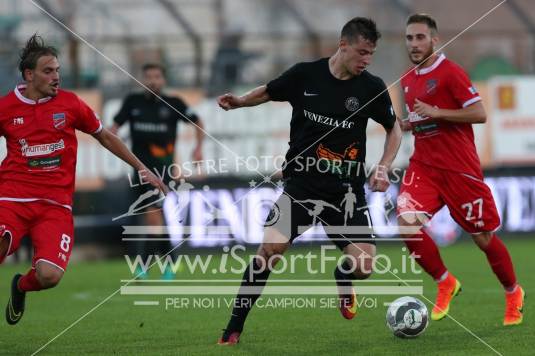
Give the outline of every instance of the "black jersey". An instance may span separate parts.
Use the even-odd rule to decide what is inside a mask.
[[[152,95],[147,95],[143,93],[137,94],[132,94],[126,97],[120,110],[113,120],[119,125],[129,121],[132,143],[132,152],[150,169],[156,168],[160,171],[162,167],[169,167],[173,162],[177,132],[177,122],[189,120],[194,123],[198,121],[198,117],[194,114],[180,98],[161,95],[162,100]],[[173,108],[169,107],[169,103]]]
[[[382,80],[366,71],[348,80],[339,80],[330,73],[328,57],[313,62],[296,64],[280,76],[267,84],[267,91],[272,101],[288,101],[293,109],[290,125],[290,147],[286,155],[286,164],[283,170],[284,177],[298,177],[305,180],[313,187],[326,190],[342,191],[347,184],[362,188],[366,177],[364,167],[366,152],[366,129],[368,120],[372,119],[389,129],[393,127],[396,119],[388,92]],[[382,150],[383,146],[375,148]]]

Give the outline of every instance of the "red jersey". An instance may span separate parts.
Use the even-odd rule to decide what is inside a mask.
[[[93,110],[75,94],[69,91],[59,90],[57,96],[44,98],[36,102],[23,96],[26,85],[19,85],[11,92],[0,99],[0,135],[5,136],[7,145],[7,155],[0,167],[0,200],[24,202],[28,201],[45,200],[71,209],[74,188],[77,151],[77,141],[75,129],[91,134],[98,133],[103,127]]]
[[[412,111],[416,99],[433,106],[443,109],[458,109],[466,107],[481,100],[480,96],[472,84],[468,76],[461,67],[441,54],[432,66],[420,69],[411,69],[401,81],[405,97],[406,107],[409,114],[409,119],[413,125],[413,133],[415,137],[415,150],[411,160],[418,161],[431,166],[470,175],[474,177],[482,178],[482,172],[474,141],[474,136],[472,125],[468,123],[454,123],[441,120],[434,122],[429,122]]]

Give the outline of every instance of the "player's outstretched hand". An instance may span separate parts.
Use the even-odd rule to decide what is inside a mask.
[[[374,169],[369,181],[369,185],[370,189],[374,192],[386,192],[390,184],[386,167],[379,165]]]
[[[230,110],[235,109],[241,107],[241,101],[239,97],[230,93],[229,93],[222,95],[217,98],[217,101],[220,107],[225,110]]]
[[[147,170],[143,172],[143,177],[142,179],[150,184],[154,187],[158,189],[163,194],[167,195],[167,194],[169,190],[168,188],[162,180],[149,170]]]

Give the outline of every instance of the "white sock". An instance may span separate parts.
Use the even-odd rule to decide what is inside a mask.
[[[518,285],[519,284],[516,284],[512,287],[510,287],[505,289],[506,291],[506,293],[512,293],[516,292]]]
[[[449,273],[447,270],[440,278],[435,281],[438,283],[439,283],[443,281],[448,277]]]

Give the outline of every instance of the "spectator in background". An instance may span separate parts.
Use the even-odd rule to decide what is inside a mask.
[[[145,92],[131,94],[126,97],[120,110],[114,118],[114,124],[111,130],[115,134],[123,123],[129,122],[132,144],[132,150],[149,169],[155,172],[163,173],[163,181],[168,185],[175,175],[170,171],[175,161],[175,147],[177,139],[177,127],[179,121],[184,121],[194,125],[196,133],[196,144],[192,156],[193,161],[202,161],[202,144],[204,136],[203,122],[179,97],[168,96],[163,93],[166,82],[164,67],[158,64],[149,63],[142,66],[143,81],[146,88]],[[164,225],[164,217],[162,211],[163,199],[160,203],[147,207],[142,215],[142,224],[148,226],[154,226],[151,235],[160,238],[164,236],[168,238],[164,241],[156,241],[146,244],[142,242],[137,252],[146,256],[160,252],[163,256],[172,250],[169,238],[165,231],[161,230]],[[130,181],[137,197],[147,193],[152,187],[139,181],[138,175],[134,172],[134,177]],[[174,278],[174,272],[167,268],[163,276],[164,280]],[[146,278],[146,272],[140,269],[135,273],[142,278]]]

